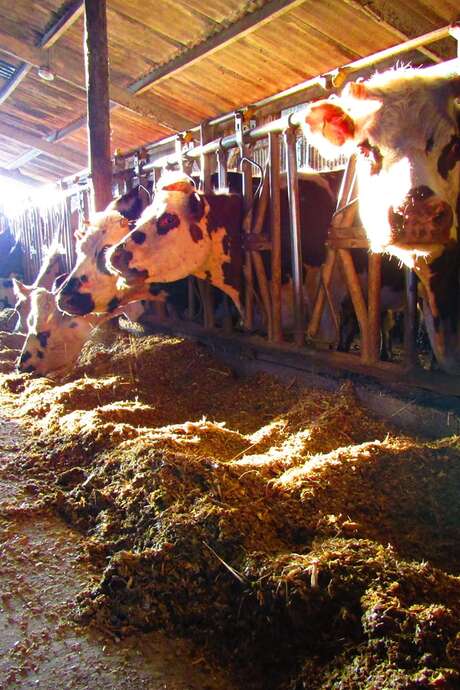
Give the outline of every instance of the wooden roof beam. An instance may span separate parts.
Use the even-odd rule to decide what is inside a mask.
[[[32,65],[24,63],[19,67],[18,67],[13,75],[7,82],[0,90],[0,104],[4,102],[24,79],[30,71],[32,69]]]
[[[49,49],[78,18],[82,14],[83,8],[83,0],[77,0],[71,4],[60,18],[51,26],[38,43],[38,47],[44,49]],[[31,70],[33,65],[29,61],[25,60],[23,64],[18,68],[14,74],[0,90],[0,105],[10,96]]]
[[[126,90],[111,83],[110,88],[110,98],[119,105],[153,121],[175,132],[183,131],[196,124],[189,119],[157,103],[152,103],[148,97],[136,96]],[[0,30],[0,50],[18,59],[37,67],[47,62],[47,51],[23,42]],[[62,74],[58,74],[59,78],[82,91],[86,91],[83,81],[68,78]]]
[[[12,180],[16,182],[20,182],[27,185],[36,187],[42,184],[36,179],[23,174],[18,171],[13,171],[0,167],[0,177],[4,177]]]
[[[156,68],[139,80],[130,85],[129,89],[132,93],[141,94],[153,85],[190,66],[199,60],[234,42],[258,29],[266,23],[298,6],[303,4],[304,0],[271,0],[258,10],[246,15],[232,25],[209,38],[200,44],[182,53],[165,64]]]
[[[30,146],[50,156],[59,160],[63,159],[80,170],[87,166],[87,161],[85,156],[59,144],[50,143],[43,139],[35,135],[29,134],[22,132],[11,126],[0,123],[0,135],[11,139],[16,142]]]
[[[344,0],[345,3],[364,14],[369,18],[373,19],[378,24],[394,34],[401,42],[413,38],[398,28],[395,24],[395,20],[393,15],[391,15],[391,24],[389,19],[384,18],[386,13],[384,6],[380,7],[377,7],[375,1],[372,3],[364,2],[360,2],[360,0]],[[435,53],[429,49],[422,46],[420,46],[416,49],[435,63],[440,63],[444,60]]]
[[[38,47],[48,49],[76,22],[83,13],[83,0],[76,0],[71,3],[63,13],[42,36],[38,43]]]

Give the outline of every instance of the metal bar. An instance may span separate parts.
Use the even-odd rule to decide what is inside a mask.
[[[261,297],[267,320],[267,332],[269,340],[273,340],[273,323],[270,290],[263,261],[260,252],[252,250],[251,256],[258,282]],[[262,189],[257,201],[257,207],[253,222],[252,232],[259,235],[263,226],[269,202],[269,193],[270,191],[268,170],[266,165]]]
[[[197,279],[203,306],[203,320],[205,328],[214,328],[214,300],[213,289],[209,281],[205,280]],[[211,178],[212,174],[211,153],[203,153],[200,158],[201,165],[200,176],[200,189],[206,194],[210,192],[212,187],[212,183]],[[206,122],[200,126],[200,135],[201,145],[205,144],[208,138],[212,135],[213,131]]]
[[[294,340],[296,345],[301,346],[305,343],[305,329],[303,283],[303,276],[300,209],[298,182],[296,148],[296,136],[294,127],[289,127],[284,133],[285,150],[286,154],[287,184],[290,218],[291,256],[294,302]]]
[[[276,343],[281,343],[283,339],[281,317],[281,218],[280,195],[280,138],[278,133],[271,133],[269,136],[269,159],[270,163],[269,167],[270,185],[270,206],[271,252],[271,296],[272,306],[273,340]]]
[[[74,24],[83,13],[83,0],[77,0],[71,3],[60,18],[46,31],[37,44],[39,48],[49,48]]]
[[[252,174],[252,167],[248,159],[250,156],[250,150],[248,146],[244,144],[243,151],[245,160],[242,163],[243,189],[244,207],[245,215],[243,221],[243,232],[247,234],[251,232],[252,226],[252,211],[253,197]],[[243,271],[245,279],[245,302],[244,325],[245,329],[250,330],[254,329],[254,279],[253,275],[251,255],[250,251],[245,252]]]
[[[221,189],[227,188],[228,184],[227,163],[227,154],[224,148],[219,147],[216,152],[217,160],[218,188]]]
[[[247,132],[247,137],[251,140],[256,141],[265,137],[271,132],[283,133],[289,125],[298,126],[302,124],[308,111],[308,105],[306,107],[290,115],[279,118],[263,125],[255,128]],[[199,158],[203,153],[214,152],[221,146],[225,148],[231,148],[237,146],[237,137],[234,135],[229,135],[206,144],[205,147],[198,146],[191,149],[186,154],[192,158]],[[428,67],[423,69],[423,73],[432,76],[440,75],[451,70],[453,74],[459,71],[459,62],[457,58],[443,63]],[[168,163],[172,163],[176,161],[173,153],[154,160],[145,166],[145,170],[149,171],[156,167],[163,167]],[[220,124],[229,120],[235,115],[230,114],[218,119],[209,120],[210,125]],[[260,101],[254,105],[255,108],[260,106]],[[158,145],[162,144],[164,142],[159,142]],[[447,36],[447,31],[443,34]],[[308,88],[303,85],[303,89]]]
[[[415,367],[417,363],[416,345],[417,315],[417,277],[414,271],[407,267],[404,267],[405,285],[405,300],[404,323],[404,339],[405,361],[406,366],[410,369]]]

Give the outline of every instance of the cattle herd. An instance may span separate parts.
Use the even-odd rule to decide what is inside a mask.
[[[440,367],[448,373],[460,374],[460,255],[458,231],[460,212],[460,107],[460,76],[420,69],[400,68],[377,74],[366,81],[349,83],[340,96],[313,103],[306,109],[304,132],[323,152],[336,156],[338,150],[357,154],[360,215],[372,250],[414,269],[419,281],[419,303],[432,349]],[[96,324],[125,312],[132,303],[158,302],[164,305],[173,293],[167,285],[191,276],[206,280],[228,296],[241,316],[244,302],[242,227],[244,208],[242,194],[232,190],[204,193],[197,191],[194,181],[182,172],[167,172],[158,181],[152,201],[145,208],[137,189],[113,201],[105,211],[95,215],[89,226],[77,233],[77,261],[69,275],[59,276],[58,248],[53,248],[33,286],[25,286],[14,279],[9,286],[14,291],[19,318],[18,327],[26,336],[18,364],[20,371],[44,374],[69,367]],[[334,210],[334,200],[327,179],[311,174],[300,178],[303,259],[307,278],[317,272],[324,258],[328,230]],[[332,291],[342,313],[347,297],[340,275]],[[283,282],[288,295],[290,258],[288,241],[283,247]],[[392,309],[401,300],[402,272],[399,266],[393,284]],[[282,192],[282,216],[286,215],[287,195],[285,188]],[[284,326],[288,328],[288,310],[283,310]],[[282,223],[284,235],[289,238],[287,227]]]

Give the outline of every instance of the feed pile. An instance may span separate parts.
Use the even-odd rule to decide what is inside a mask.
[[[64,518],[87,534],[88,557],[100,568],[101,576],[93,590],[81,592],[75,610],[80,621],[108,628],[118,635],[158,628],[187,635],[203,643],[239,676],[241,687],[268,690],[377,690],[460,687],[460,446],[457,438],[427,442],[404,436],[364,410],[348,385],[334,393],[287,386],[264,374],[241,380],[200,345],[179,339],[155,337],[139,338],[103,336],[87,345],[71,377],[61,383],[12,374],[1,377],[2,404],[30,429],[31,440],[21,464],[40,486],[44,497]]]

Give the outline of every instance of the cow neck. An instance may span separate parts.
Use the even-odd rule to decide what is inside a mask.
[[[242,291],[242,274],[243,264],[242,237],[243,200],[238,194],[209,194],[204,197],[209,205],[209,210],[207,218],[207,231],[211,240],[211,249],[204,263],[194,275],[209,282],[220,289],[231,298],[241,313],[242,309],[241,295]]]

